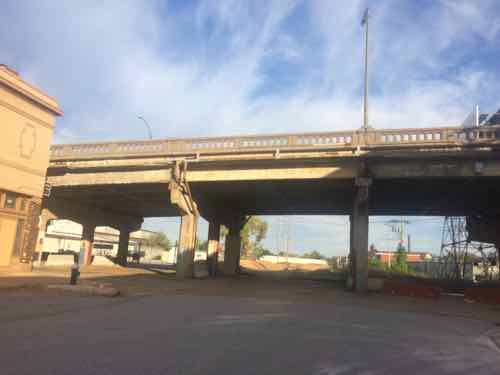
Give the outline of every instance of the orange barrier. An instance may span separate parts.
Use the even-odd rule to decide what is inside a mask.
[[[465,301],[470,302],[474,302],[495,305],[500,305],[500,288],[494,287],[473,287],[465,289],[464,297]]]
[[[442,288],[430,285],[415,284],[411,283],[406,283],[397,281],[389,280],[384,281],[384,293],[394,295],[416,297],[429,298],[436,299],[440,297],[442,292]]]

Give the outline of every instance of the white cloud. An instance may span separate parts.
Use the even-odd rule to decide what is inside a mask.
[[[126,1],[95,1],[82,2],[27,2],[5,1],[0,19],[0,61],[10,64],[29,80],[38,84],[59,100],[66,114],[58,123],[56,141],[102,140],[146,137],[146,131],[136,116],[143,115],[152,126],[155,137],[192,136],[244,133],[319,131],[358,128],[361,122],[362,64],[362,29],[359,23],[366,1],[220,1],[182,2],[183,10],[176,9],[171,3]],[[500,92],[496,50],[498,46],[500,30],[498,2],[493,0],[476,1],[440,1],[423,8],[414,2],[377,1],[372,10],[370,61],[370,124],[376,127],[430,126],[460,123],[475,103],[484,104],[487,110],[495,109]],[[270,87],[278,81],[278,73],[294,83],[274,92]],[[280,60],[279,71],[272,74],[262,71],[262,66]]]
[[[362,30],[359,23],[364,1],[334,2],[313,1],[301,5],[309,10],[311,34],[324,42],[317,43],[314,68],[310,67],[304,46],[290,28],[283,30],[282,25],[297,6],[297,2],[267,2],[254,6],[238,1],[202,2],[192,8],[192,20],[184,16],[180,22],[175,9],[153,2],[121,2],[67,3],[38,2],[36,8],[28,3],[14,3],[7,22],[2,22],[2,49],[0,59],[13,65],[58,98],[67,114],[59,123],[59,141],[74,141],[75,137],[86,139],[137,138],[146,134],[136,115],[141,114],[150,122],[156,136],[183,136],[280,131],[323,130],[358,128],[361,120],[362,56]],[[490,12],[493,2],[482,8],[461,2],[443,2],[437,13],[426,10],[412,23],[412,12],[389,0],[373,9],[370,117],[373,126],[424,126],[460,122],[473,104],[484,100],[492,107],[492,95],[484,95],[485,82],[492,86],[499,78],[481,66],[464,68],[458,65],[451,76],[447,70],[453,63],[453,53],[442,55],[455,42],[471,43],[466,36],[478,34],[494,43],[497,33]],[[276,95],[251,96],[256,88],[264,89],[274,77],[261,75],[259,65],[271,56],[303,63],[303,69],[297,77],[297,85]],[[10,29],[16,30],[12,38],[6,38]],[[196,37],[190,38],[183,34],[193,33]],[[499,93],[489,88],[488,94]],[[65,138],[70,129],[72,136]]]

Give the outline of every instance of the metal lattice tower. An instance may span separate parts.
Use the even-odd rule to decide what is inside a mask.
[[[489,254],[488,250],[494,248],[493,245],[470,241],[466,223],[466,217],[458,216],[446,216],[444,221],[442,233],[442,240],[440,258],[440,268],[439,273],[441,278],[460,280],[464,279],[467,273],[467,259],[481,260],[484,265],[488,263]],[[489,271],[485,270],[486,274]]]
[[[450,216],[446,216],[443,224],[441,250],[440,257],[440,277],[448,279],[463,279],[465,272],[465,264],[464,260],[468,253],[468,245],[469,245],[467,237],[466,221],[465,217]]]

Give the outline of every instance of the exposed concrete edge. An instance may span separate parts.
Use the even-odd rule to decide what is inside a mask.
[[[383,291],[385,279],[384,278],[376,277],[369,277],[367,287],[368,285],[368,291],[371,292],[381,292]],[[352,288],[352,278],[349,274],[346,280],[346,288],[349,290],[353,289]]]
[[[493,329],[486,334],[490,341],[494,344],[496,348],[500,353],[500,329]]]
[[[48,284],[47,289],[57,290],[84,295],[92,296],[115,297],[120,295],[120,291],[118,289],[111,287],[100,286],[84,285],[70,285]]]

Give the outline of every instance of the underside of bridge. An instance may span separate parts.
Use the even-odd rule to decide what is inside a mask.
[[[367,290],[368,215],[455,215],[481,217],[495,217],[500,215],[500,155],[490,150],[473,149],[457,150],[453,144],[451,150],[417,149],[412,152],[388,149],[361,155],[357,149],[341,153],[322,150],[306,153],[301,150],[284,155],[273,152],[260,154],[229,156],[215,153],[200,159],[199,155],[177,158],[161,156],[154,158],[78,159],[54,162],[48,172],[49,180],[53,185],[52,196],[44,201],[44,220],[64,217],[84,224],[84,245],[91,253],[94,226],[103,225],[115,227],[122,233],[118,258],[120,263],[126,263],[128,234],[132,230],[139,228],[144,218],[178,216],[182,217],[179,239],[178,276],[192,276],[196,238],[196,219],[202,215],[209,223],[209,262],[215,262],[221,224],[230,229],[226,239],[224,269],[226,274],[235,275],[238,270],[241,239],[240,232],[248,215],[349,215],[351,219],[351,257],[354,283],[357,291]],[[211,270],[217,269],[212,263]]]
[[[226,274],[233,275],[238,273],[240,241],[239,234],[246,215],[350,215],[354,230],[351,241],[354,263],[354,284],[358,290],[366,290],[366,266],[368,239],[368,215],[444,215],[489,216],[500,214],[500,178],[476,178],[378,179],[366,178],[368,185],[358,184],[355,179],[322,179],[247,181],[222,181],[194,182],[187,185],[190,192],[180,194],[196,205],[193,211],[173,202],[171,185],[167,183],[150,183],[54,187],[51,198],[45,201],[45,208],[54,213],[54,217],[63,217],[81,222],[84,226],[84,244],[90,255],[93,238],[93,229],[99,225],[107,225],[120,229],[122,248],[119,261],[125,263],[129,232],[139,228],[143,218],[156,217],[181,216],[182,220],[179,242],[181,256],[178,261],[178,274],[182,276],[192,276],[196,229],[196,217],[201,214],[210,224],[209,262],[215,263],[221,224],[231,229],[226,244],[224,269]],[[212,264],[210,269],[215,271],[216,265]],[[366,190],[363,194],[360,189]]]
[[[249,181],[224,181],[191,183],[190,187],[193,198],[197,204],[201,215],[209,219],[216,214],[237,212],[246,215],[351,215],[353,208],[352,204],[355,192],[354,179],[336,180],[312,180]],[[369,215],[464,215],[479,215],[500,213],[500,178],[494,178],[450,178],[434,178],[430,179],[399,179],[371,180]],[[58,187],[53,189],[52,200],[67,201],[69,205],[79,204],[131,217],[168,217],[179,216],[179,209],[171,204],[168,184],[157,184],[98,185]]]

